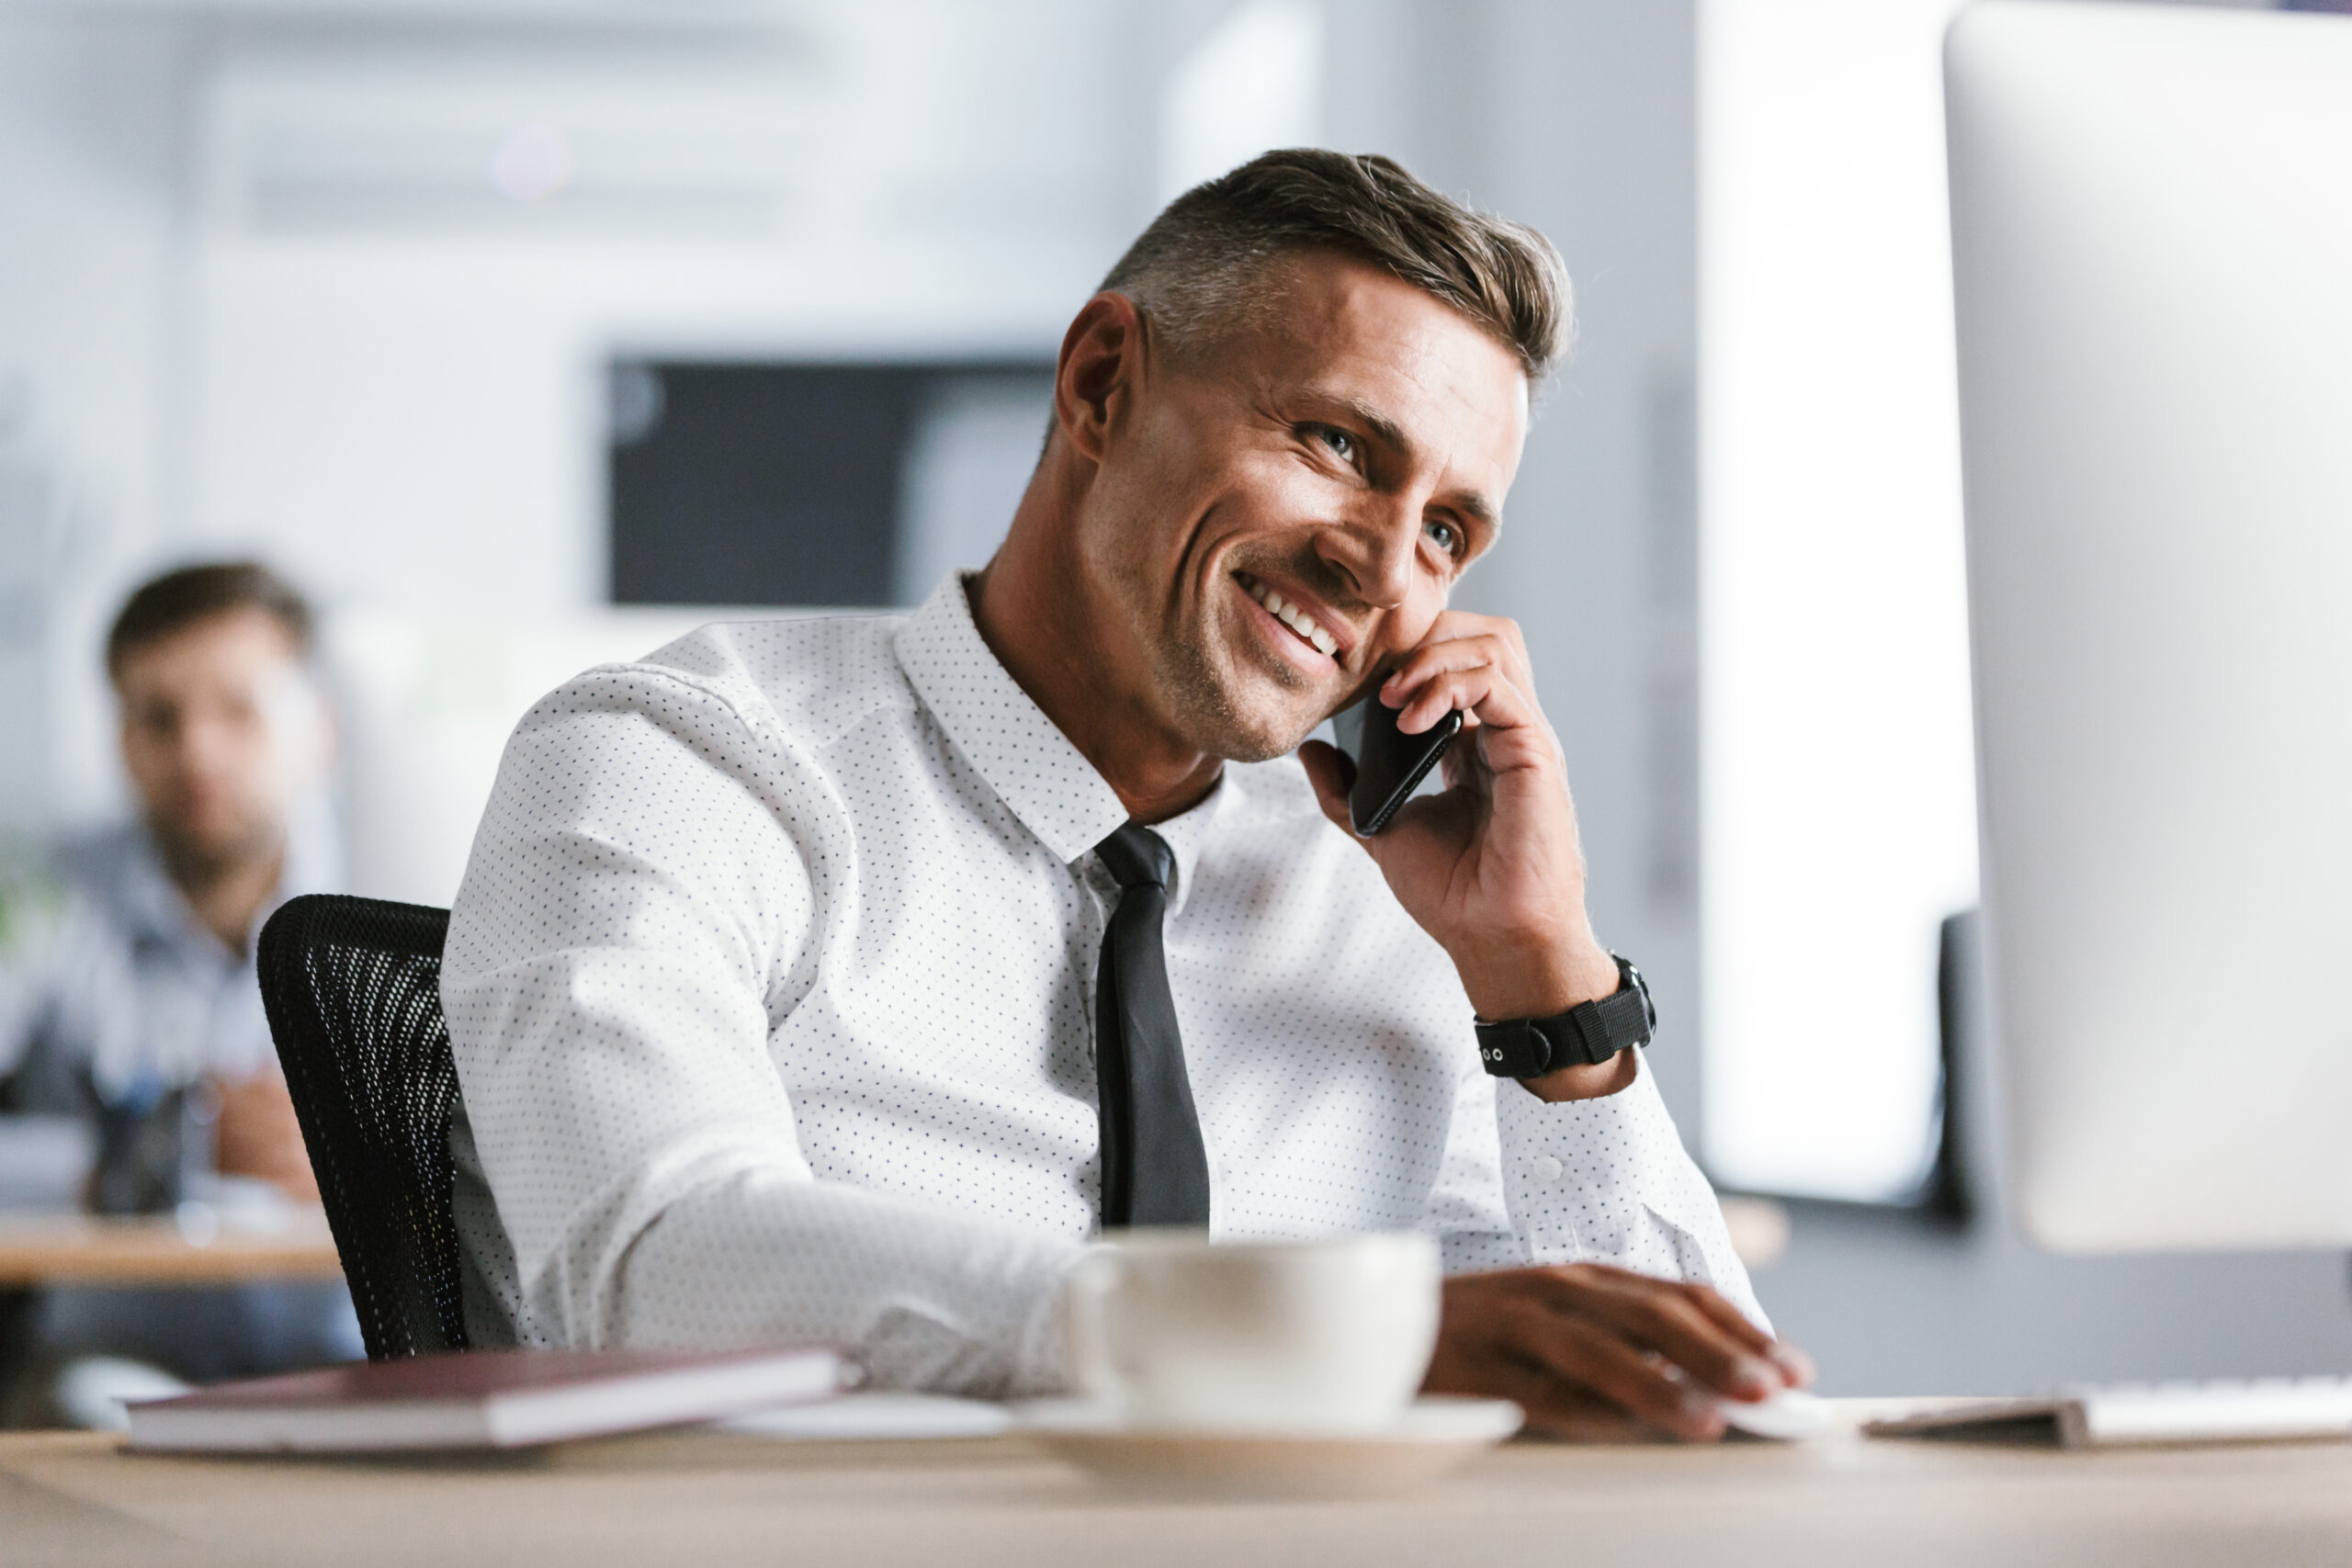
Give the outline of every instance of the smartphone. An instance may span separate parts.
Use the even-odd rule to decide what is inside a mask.
[[[1396,729],[1398,712],[1379,702],[1376,694],[1335,718],[1335,731],[1356,762],[1356,777],[1350,795],[1351,819],[1357,834],[1367,837],[1378,834],[1440,759],[1463,728],[1462,712],[1451,709],[1425,733],[1408,736]]]

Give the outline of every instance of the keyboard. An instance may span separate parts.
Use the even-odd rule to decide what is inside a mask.
[[[1864,1426],[1872,1436],[1936,1436],[1993,1438],[2054,1432],[2059,1442],[2073,1448],[2343,1438],[2352,1436],[2352,1377],[2317,1377],[2300,1379],[2223,1380],[2073,1388],[2046,1396],[1954,1401]]]

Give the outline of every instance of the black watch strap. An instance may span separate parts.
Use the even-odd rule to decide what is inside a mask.
[[[1620,987],[1611,996],[1585,1002],[1555,1017],[1476,1023],[1482,1063],[1490,1076],[1531,1078],[1564,1066],[1604,1064],[1627,1048],[1645,1045],[1651,1041],[1657,1017],[1645,983],[1636,966],[1613,953],[1620,974]]]

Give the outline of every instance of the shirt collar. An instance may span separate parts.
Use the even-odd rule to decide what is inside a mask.
[[[1153,825],[1153,829],[1169,846],[1175,863],[1175,876],[1166,894],[1168,916],[1172,919],[1181,914],[1193,879],[1194,869],[1216,823],[1237,797],[1232,768],[1227,767],[1207,796],[1182,814]]]
[[[1031,831],[1065,863],[1075,863],[1128,819],[1117,794],[1012,677],[982,638],[971,615],[965,578],[951,574],[901,626],[895,641],[896,656],[922,702],[966,760]]]
[[[157,847],[150,833],[142,827],[124,839],[115,890],[119,916],[130,929],[144,937],[177,945],[206,945],[216,950],[220,944],[201,930],[183,895],[168,876]]]

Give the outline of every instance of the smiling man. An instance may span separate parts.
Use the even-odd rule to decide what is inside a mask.
[[[1561,1433],[1720,1433],[1720,1398],[1759,1398],[1807,1374],[1766,1332],[1714,1205],[1631,1047],[1646,1035],[1637,976],[1594,941],[1563,756],[1539,709],[1517,627],[1446,609],[1461,573],[1494,546],[1538,385],[1566,332],[1566,278],[1541,236],[1457,206],[1382,158],[1272,153],[1173,202],[1069,326],[1046,448],[1002,547],[983,573],[948,581],[912,616],[714,626],[635,665],[591,671],[535,707],[512,741],[453,919],[443,984],[467,1112],[454,1133],[470,1324],[481,1343],[716,1345],[817,1339],[854,1348],[882,1384],[1004,1395],[1060,1389],[1059,1282],[1100,1228],[1132,1223],[1201,1224],[1226,1240],[1418,1226],[1441,1237],[1449,1274],[1432,1391],[1507,1394]],[[1414,733],[1461,709],[1447,784],[1367,841],[1346,829],[1347,759],[1305,737],[1366,692]],[[1521,1056],[1531,1024],[1553,1038],[1599,1042],[1565,1066]]]

